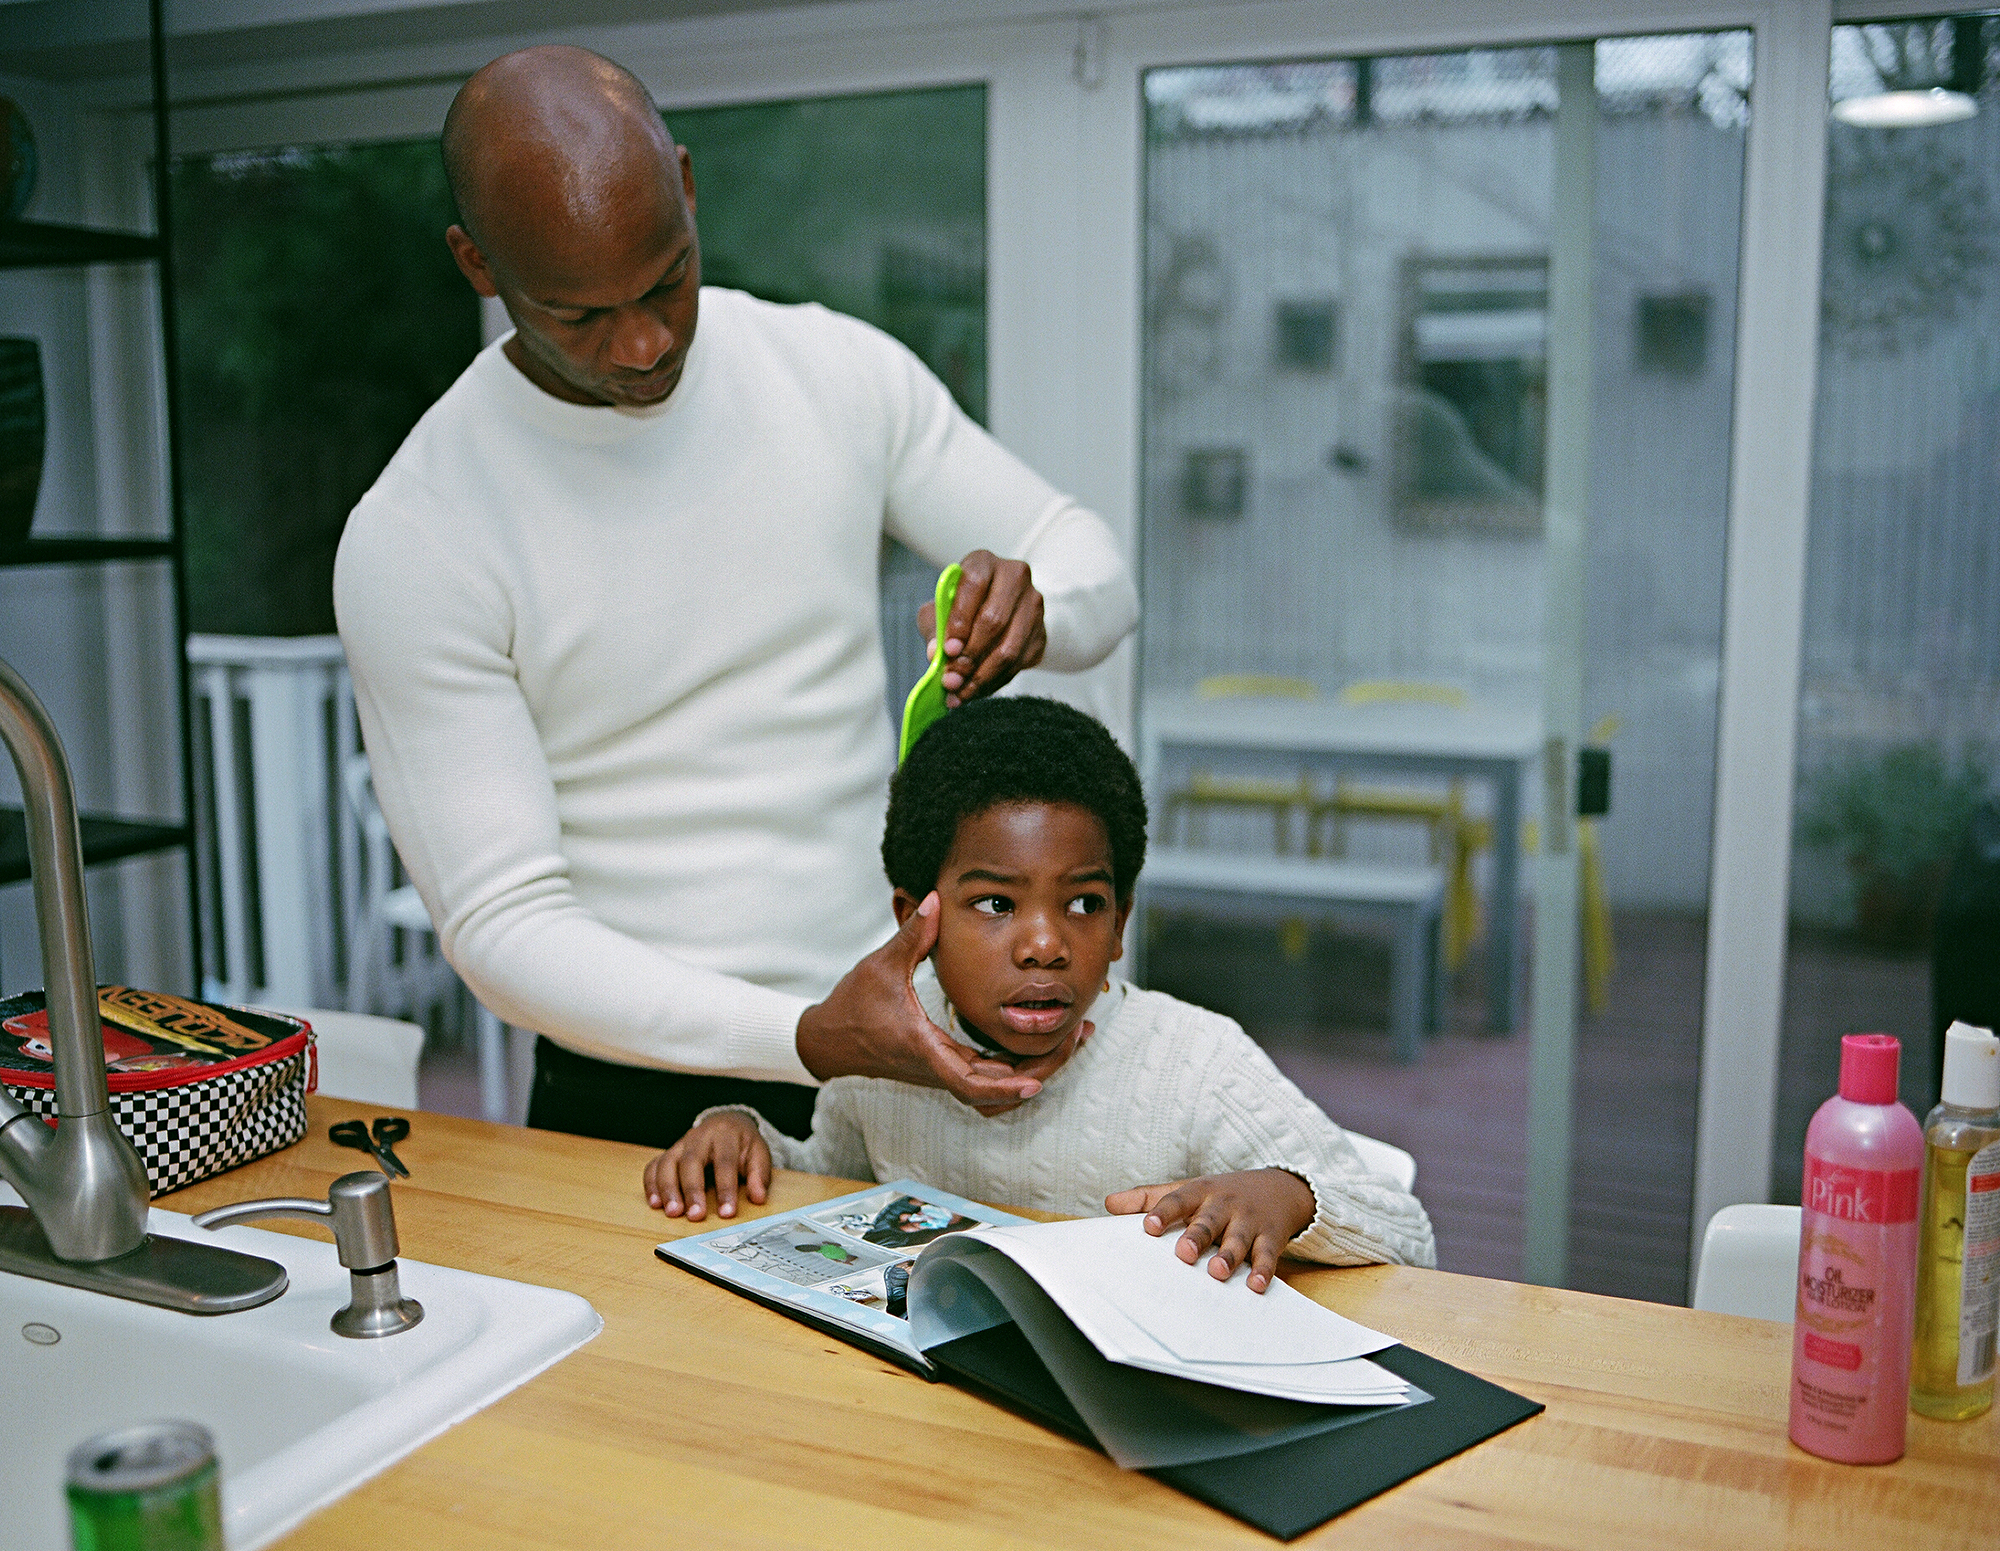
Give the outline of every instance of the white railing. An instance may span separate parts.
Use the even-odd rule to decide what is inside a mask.
[[[205,909],[203,993],[212,999],[300,1008],[342,1006],[347,975],[346,920],[361,887],[359,837],[355,816],[342,794],[341,773],[359,748],[351,684],[337,636],[282,638],[192,635],[187,646],[196,709],[198,852]]]
[[[433,931],[413,888],[401,886],[390,842],[369,788],[345,657],[337,637],[267,638],[195,634],[187,641],[196,718],[197,856],[205,910],[203,988],[209,999],[299,1010],[345,1008],[455,1026],[470,1006],[476,1032],[481,1114],[493,1120],[522,1119],[532,1035],[511,1031],[464,993],[437,949]]]

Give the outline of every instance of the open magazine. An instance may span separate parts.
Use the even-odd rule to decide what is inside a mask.
[[[658,1256],[931,1378],[949,1378],[1286,1539],[1541,1410],[1540,1405],[1405,1347],[1327,1309],[1280,1281],[1255,1295],[1242,1268],[1226,1283],[1174,1255],[1178,1234],[1146,1235],[1140,1216],[1036,1223],[904,1180],[658,1245]]]
[[[937,1354],[981,1333],[1012,1325],[1035,1348],[1099,1443],[1127,1468],[1147,1468],[1251,1448],[1342,1420],[1328,1409],[1418,1404],[1429,1395],[1367,1357],[1394,1344],[1392,1338],[1340,1317],[1279,1281],[1260,1295],[1247,1288],[1247,1266],[1225,1283],[1174,1255],[1177,1234],[1148,1236],[1137,1216],[1036,1224],[907,1180],[657,1247],[660,1255],[932,1377],[938,1373]],[[1142,1418],[1159,1383],[1152,1375],[1232,1393],[1203,1398],[1213,1426],[1191,1427],[1178,1415],[1164,1431]]]

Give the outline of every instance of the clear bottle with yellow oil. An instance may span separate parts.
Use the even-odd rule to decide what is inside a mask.
[[[2000,1325],[2000,1042],[1991,1031],[1955,1022],[1947,1032],[1941,1102],[1926,1119],[1910,1407],[1919,1414],[1943,1420],[1967,1420],[1991,1408],[1995,1392],[1996,1327]]]

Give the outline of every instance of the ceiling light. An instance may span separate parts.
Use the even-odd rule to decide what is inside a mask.
[[[1967,93],[1941,88],[1906,90],[1885,92],[1847,99],[1834,105],[1831,111],[1834,118],[1853,127],[1882,129],[1932,127],[1973,118],[1977,111],[1976,99]]]

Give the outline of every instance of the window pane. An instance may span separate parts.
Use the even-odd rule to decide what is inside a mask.
[[[1822,283],[1822,323],[1811,498],[1785,1012],[1772,1176],[1774,1200],[1798,1201],[1804,1130],[1813,1110],[1837,1088],[1839,1036],[1881,1030],[1903,1040],[1902,1098],[1921,1116],[1936,1098],[1941,1031],[1952,1016],[1991,1026],[2000,1009],[2000,521],[1993,457],[2000,432],[2000,277],[1994,215],[2000,195],[2000,88],[1994,84],[2000,24],[1976,17],[1834,29]],[[1863,127],[1887,91],[1960,92],[1970,117],[1894,128]]]
[[[183,478],[191,629],[202,632],[286,636],[332,631],[331,563],[346,517],[415,422],[469,362],[480,346],[478,302],[451,260],[442,235],[455,216],[434,139],[349,147],[298,147],[180,159],[174,181]]]
[[[985,422],[986,88],[974,85],[673,111],[666,118],[674,138],[689,150],[696,177],[704,284],[738,288],[777,302],[814,301],[875,324],[908,344],[942,379],[973,418]]]

